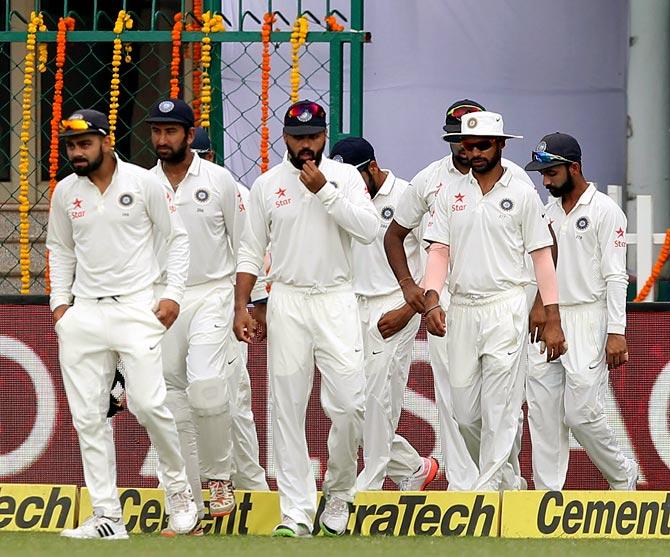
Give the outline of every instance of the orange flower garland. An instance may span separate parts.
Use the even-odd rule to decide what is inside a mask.
[[[666,232],[664,243],[661,248],[658,258],[652,269],[652,273],[634,300],[634,302],[641,302],[646,299],[654,284],[659,277],[662,269],[670,256],[670,227]]]
[[[30,138],[30,131],[32,123],[32,104],[33,80],[36,67],[35,51],[36,47],[36,32],[44,26],[43,19],[41,13],[31,12],[30,20],[27,25],[26,51],[24,73],[24,86],[22,96],[22,118],[19,153],[19,250],[21,281],[20,294],[30,294],[30,252],[29,235],[30,231],[29,214],[30,207],[29,198],[30,183],[28,177],[30,169],[28,142]]]
[[[181,35],[183,27],[181,12],[174,15],[174,23],[171,35],[172,39],[171,77],[170,82],[170,98],[178,98],[179,94],[179,74],[181,59],[181,44],[182,46]]]
[[[200,98],[201,102],[200,110],[201,114],[200,126],[207,129],[210,125],[211,93],[211,79],[208,71],[211,64],[211,37],[209,37],[210,32],[215,32],[224,31],[223,18],[220,14],[213,14],[210,12],[203,13],[203,24],[202,28],[203,36],[201,41],[202,45],[201,47],[202,53],[201,57],[202,65],[202,89]]]
[[[57,182],[57,174],[59,167],[59,127],[62,116],[63,69],[65,62],[67,32],[73,30],[75,25],[75,20],[71,17],[63,18],[61,17],[58,22],[56,42],[56,67],[54,91],[54,96],[52,106],[51,133],[51,138],[49,160],[49,199],[50,201]],[[47,251],[47,257],[45,273],[46,293],[50,294],[50,275],[48,253]]]
[[[110,87],[109,123],[110,127],[110,137],[112,146],[115,146],[115,134],[117,119],[118,119],[120,75],[119,70],[122,59],[121,53],[123,46],[120,36],[125,29],[132,29],[133,23],[132,17],[124,10],[120,10],[116,21],[113,30],[116,36],[113,42],[112,69],[112,75]],[[130,45],[126,45],[125,52],[125,61],[127,64],[130,60],[130,54],[131,50]]]
[[[269,167],[269,130],[268,126],[269,112],[269,96],[270,74],[270,38],[273,24],[276,19],[275,14],[267,12],[264,16],[261,34],[262,40],[261,86],[261,140],[260,144],[261,164],[261,172],[263,173],[267,171]]]
[[[192,62],[193,66],[192,81],[193,108],[196,125],[200,125],[201,111],[201,100],[200,98],[201,94],[202,72],[200,68],[201,63],[202,47],[200,42],[194,42],[192,45]],[[189,30],[196,31],[201,30],[201,23],[203,12],[203,4],[202,0],[193,0],[193,12],[195,20],[193,24],[188,26]]]
[[[290,40],[292,50],[292,63],[290,76],[291,90],[291,103],[296,103],[299,99],[299,86],[300,82],[299,59],[299,50],[301,46],[305,44],[309,26],[306,18],[303,16],[296,18]]]
[[[324,19],[326,23],[326,27],[328,31],[337,32],[344,31],[344,26],[338,23],[337,19],[335,15],[331,14],[331,15],[325,17]]]

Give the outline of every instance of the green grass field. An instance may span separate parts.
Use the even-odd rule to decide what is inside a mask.
[[[300,555],[314,555],[318,557],[453,557],[457,556],[472,557],[488,556],[503,557],[615,557],[624,556],[667,557],[669,546],[666,540],[517,540],[466,538],[401,538],[361,537],[329,539],[319,538],[305,540],[277,539],[266,537],[216,537],[167,539],[148,535],[134,535],[128,542],[80,541],[64,539],[55,534],[31,533],[0,533],[0,557],[110,557],[114,556],[137,557],[296,557]]]

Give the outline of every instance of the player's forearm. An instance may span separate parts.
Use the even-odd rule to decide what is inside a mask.
[[[167,281],[167,285],[163,294],[162,298],[173,300],[180,305],[184,294],[186,281],[188,276],[190,253],[188,237],[185,229],[180,226],[176,226],[171,237],[168,247],[166,267]]]
[[[361,198],[361,205],[348,198],[331,182],[327,182],[316,194],[329,215],[334,219],[336,223],[356,240],[364,244],[370,244],[376,237],[381,223],[369,199]]]
[[[546,247],[531,252],[531,256],[539,292],[545,307],[558,304],[558,284],[550,247]]]
[[[258,277],[254,274],[243,272],[239,272],[236,274],[235,289],[235,311],[245,309],[250,300],[251,293]]]
[[[620,334],[625,334],[626,320],[626,304],[627,282],[613,281],[608,281],[606,284],[607,308],[608,319],[607,322],[607,333]]]
[[[406,236],[412,231],[401,226],[394,221],[392,221],[384,236],[384,247],[387,259],[392,270],[395,276],[398,281],[411,276],[404,248],[404,241]]]
[[[439,294],[443,288],[448,276],[449,256],[449,246],[438,243],[433,243],[429,248],[425,274],[423,283],[426,291],[434,291]]]

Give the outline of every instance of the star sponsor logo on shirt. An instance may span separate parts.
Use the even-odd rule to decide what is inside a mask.
[[[194,191],[193,196],[194,200],[198,203],[203,205],[209,203],[211,199],[211,194],[207,189],[203,187],[199,187]]]
[[[626,248],[627,244],[625,238],[625,231],[620,225],[619,227],[616,231],[615,229],[616,237],[614,241],[614,245],[615,247]]]
[[[238,211],[241,213],[245,212],[246,210],[241,194],[240,194],[238,190],[237,195]]]
[[[71,220],[75,220],[84,216],[85,216],[86,212],[82,206],[83,202],[84,201],[76,197],[72,203],[72,209],[70,215]]]
[[[168,202],[168,206],[170,213],[174,213],[176,212],[176,208],[173,202],[173,196],[168,192],[166,192],[166,198]]]
[[[289,205],[292,200],[287,196],[286,192],[287,192],[286,188],[279,187],[274,193],[277,197],[275,201],[275,206],[278,208]]]
[[[464,199],[466,195],[459,192],[454,195],[454,202],[451,207],[452,211],[457,212],[465,210],[466,206]]]
[[[393,218],[394,214],[394,208],[390,206],[385,206],[381,211],[381,216],[383,220],[389,221]]]

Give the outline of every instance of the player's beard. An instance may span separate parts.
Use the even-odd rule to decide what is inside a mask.
[[[287,148],[289,159],[293,166],[302,171],[303,166],[307,159],[302,159],[301,155],[305,154],[309,154],[310,158],[317,166],[320,164],[325,147],[325,143],[324,145],[317,153],[309,149],[304,149],[300,150],[297,154],[292,151],[287,144]]]
[[[562,197],[571,192],[575,187],[575,183],[571,175],[568,173],[567,179],[564,183],[557,187],[551,186],[546,186],[547,191],[554,197]]]
[[[72,166],[75,173],[79,176],[88,176],[92,173],[96,171],[101,166],[104,159],[104,154],[102,149],[100,149],[98,156],[92,160],[87,159],[84,157],[79,157],[69,160]],[[80,162],[84,162],[88,163],[84,166],[78,167],[74,163]]]
[[[473,174],[486,174],[495,168],[499,163],[502,157],[502,149],[496,146],[496,151],[494,155],[493,154],[489,160],[484,157],[475,157],[470,159],[469,163],[472,170]],[[484,161],[487,163],[482,166],[476,166],[474,165],[480,161]]]
[[[452,153],[454,159],[456,159],[459,163],[468,168],[472,167],[471,166],[470,162],[467,158],[466,153],[465,155],[465,150],[460,143],[450,143],[450,149]]]
[[[162,147],[168,151],[161,153],[156,148],[156,155],[159,160],[173,164],[177,164],[182,162],[185,160],[189,146],[186,139],[177,148],[173,149],[167,146]]]

